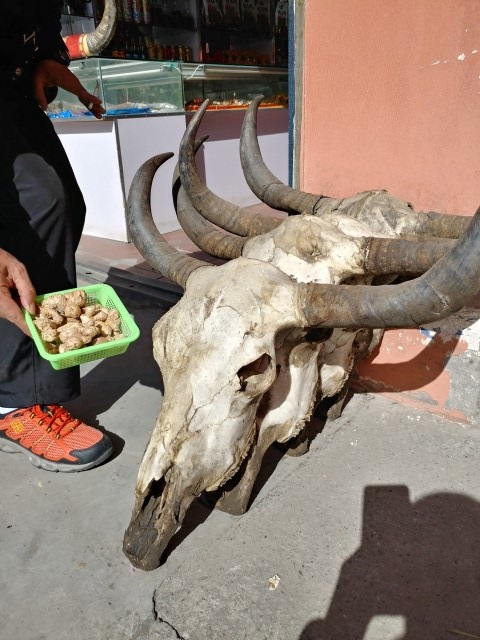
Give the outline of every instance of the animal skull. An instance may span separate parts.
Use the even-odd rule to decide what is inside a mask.
[[[153,326],[153,353],[163,375],[165,392],[161,410],[139,470],[133,514],[124,538],[124,551],[135,566],[148,570],[158,567],[165,548],[183,520],[194,497],[220,488],[243,467],[238,484],[220,500],[224,509],[237,514],[245,511],[264,453],[273,441],[285,442],[299,434],[320,400],[338,395],[344,388],[355,362],[377,344],[383,328],[414,326],[447,316],[462,307],[477,290],[480,264],[475,255],[480,231],[480,208],[460,241],[404,240],[392,237],[391,221],[375,231],[367,224],[342,213],[292,216],[253,237],[227,236],[201,218],[191,224],[196,235],[199,227],[229,261],[217,267],[176,251],[160,235],[151,218],[149,192],[155,171],[172,153],[148,160],[137,172],[130,191],[127,216],[131,237],[147,262],[185,289],[184,297]],[[179,215],[198,214],[198,197],[191,191],[194,138],[202,109],[187,128],[181,147],[179,167],[181,182],[177,203]],[[383,282],[391,282],[397,273],[424,274],[401,284],[377,284],[380,276]]]

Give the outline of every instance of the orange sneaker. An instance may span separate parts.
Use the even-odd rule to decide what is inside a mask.
[[[32,464],[47,471],[76,472],[86,470],[98,465],[112,454],[112,444],[107,435],[75,418],[60,405],[35,405],[24,409],[17,409],[7,414],[0,415],[0,451],[24,453]]]

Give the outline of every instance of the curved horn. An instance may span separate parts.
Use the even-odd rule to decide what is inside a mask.
[[[317,194],[312,194],[294,189],[283,184],[266,166],[262,157],[258,141],[257,130],[257,111],[264,96],[258,96],[252,101],[247,110],[242,128],[240,142],[240,153],[242,168],[248,185],[258,198],[270,206],[291,213],[309,213],[318,215],[317,210],[324,206],[333,211],[338,208],[346,215],[351,215],[348,206],[342,208],[340,200]],[[466,230],[471,220],[470,216],[451,215],[434,212],[416,212],[412,210],[408,218],[410,233],[414,233],[449,238],[457,238]],[[398,219],[405,218],[404,213],[394,211],[389,213]]]
[[[480,206],[471,220],[471,224],[451,250],[423,275],[413,280],[395,285],[364,286],[302,284],[298,284],[298,312],[303,316],[306,326],[357,328],[366,327],[413,327],[439,320],[461,309],[480,288],[480,261],[478,257],[478,251],[480,243]]]
[[[94,56],[100,54],[111,41],[115,32],[117,12],[115,0],[105,0],[105,6],[101,21],[95,30],[87,34],[76,34],[67,36],[63,39],[67,46],[71,58],[75,59]]]
[[[257,133],[257,113],[259,105],[263,99],[263,96],[256,96],[251,102],[246,112],[241,131],[240,142],[240,159],[245,178],[250,188],[259,199],[273,208],[293,213],[314,213],[322,196],[299,191],[285,185],[268,169],[263,160],[259,145]]]
[[[398,274],[404,276],[419,275],[428,270],[450,250],[452,249],[456,241],[452,239],[437,239],[420,241],[416,238],[412,240],[400,238],[384,238],[370,237],[368,241],[365,264],[365,273],[372,275]]]
[[[177,162],[173,173],[172,180],[172,197],[175,209],[177,209],[177,198],[182,182],[181,184],[179,169],[179,162]],[[193,151],[194,157],[200,148],[209,137],[208,135],[204,135],[199,138],[195,140],[194,145]]]
[[[242,249],[247,239],[236,236],[227,235],[203,217],[194,207],[190,201],[181,183],[179,171],[179,165],[177,161],[172,180],[172,195],[177,216],[183,230],[191,241],[204,252],[215,257],[225,259],[232,259],[238,257],[242,254]],[[195,141],[194,150],[194,155],[209,136],[205,135]]]
[[[153,220],[150,201],[151,188],[154,176],[159,166],[174,155],[173,153],[165,153],[149,159],[137,170],[129,190],[126,211],[127,226],[133,243],[150,266],[157,270],[184,289],[191,273],[198,268],[204,266],[213,267],[209,263],[187,256],[168,244],[158,230]]]
[[[242,236],[256,236],[271,230],[282,223],[282,219],[260,216],[226,201],[212,193],[200,178],[196,167],[194,147],[195,143],[195,137],[209,102],[205,100],[193,117],[188,125],[180,144],[179,153],[179,167],[182,183],[192,204],[202,216],[214,224],[231,233]]]
[[[189,200],[183,187],[181,187],[178,193],[177,210],[178,219],[185,233],[196,246],[206,253],[215,257],[225,259],[233,259],[241,256],[243,247],[249,238],[229,235],[217,228],[198,213]]]

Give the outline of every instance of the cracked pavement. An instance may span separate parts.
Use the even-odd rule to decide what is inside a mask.
[[[353,394],[339,419],[326,424],[305,456],[289,457],[275,446],[267,456],[252,506],[244,516],[230,516],[196,501],[188,512],[184,525],[172,541],[159,569],[147,573],[134,569],[122,552],[123,535],[133,508],[136,473],[161,403],[161,379],[151,352],[150,330],[163,310],[159,303],[133,296],[124,300],[141,329],[141,338],[122,355],[82,366],[83,396],[67,406],[84,419],[111,432],[115,445],[115,456],[99,468],[79,474],[54,474],[34,468],[21,454],[1,454],[0,476],[4,490],[0,510],[1,572],[0,576],[1,610],[0,640],[44,640],[53,636],[58,640],[289,640],[428,638],[438,640],[480,635],[480,484],[478,480],[480,430],[411,409],[376,395]],[[470,394],[479,394],[474,384]]]

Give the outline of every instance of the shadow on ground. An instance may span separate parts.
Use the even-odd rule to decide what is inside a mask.
[[[326,618],[310,621],[298,640],[330,640],[363,639],[368,628],[377,627],[377,632],[385,635],[377,637],[416,640],[429,638],[439,640],[465,637],[480,638],[480,534],[480,503],[466,496],[454,493],[435,493],[415,502],[411,502],[407,486],[367,486],[364,493],[363,526],[361,546],[343,565]],[[382,622],[375,617],[393,617]]]

